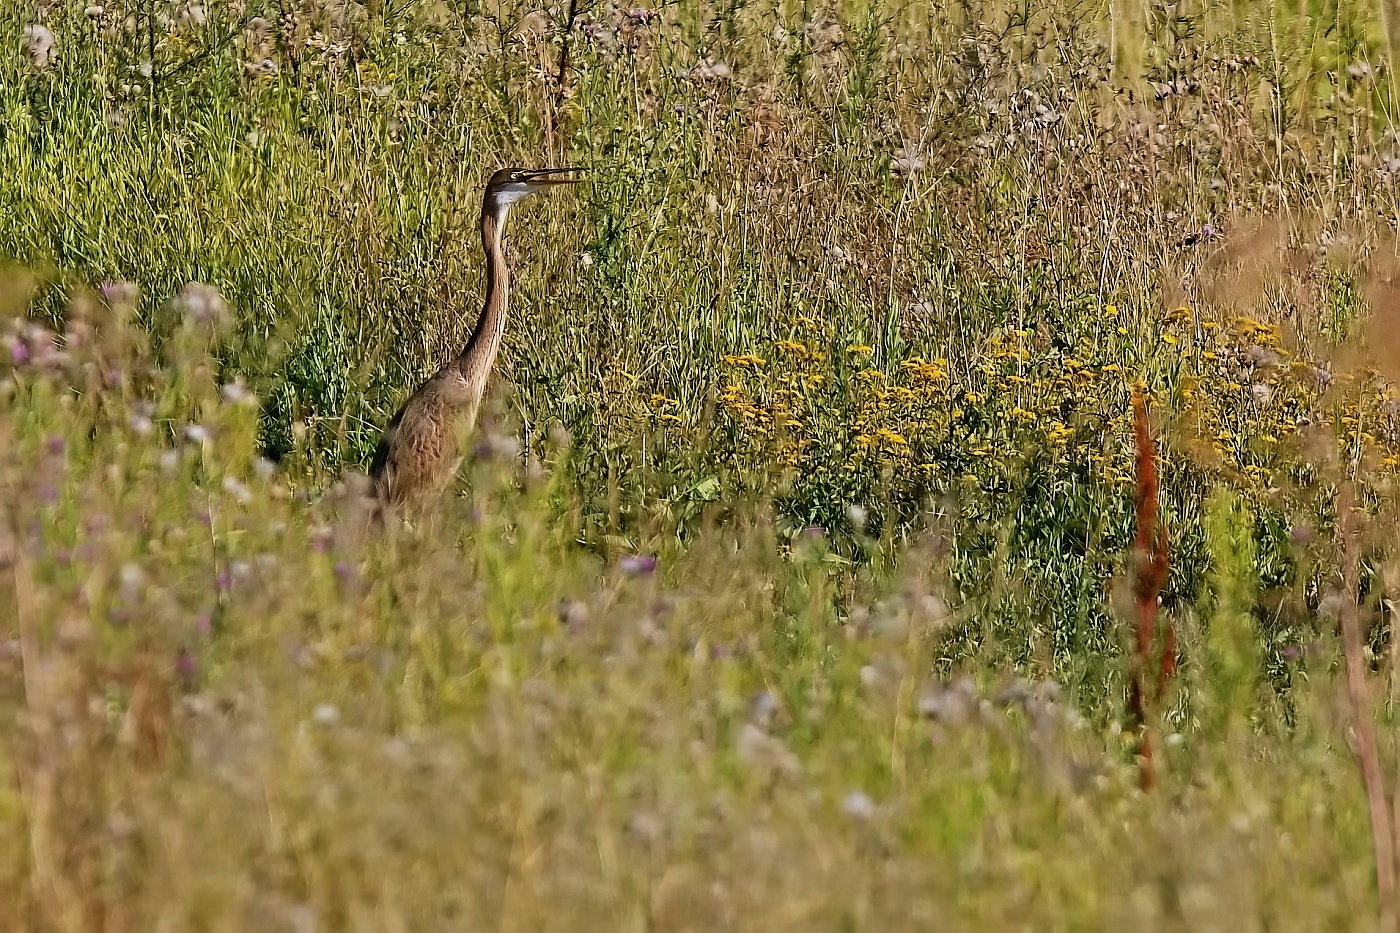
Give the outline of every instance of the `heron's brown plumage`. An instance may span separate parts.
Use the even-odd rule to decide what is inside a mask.
[[[571,169],[506,169],[495,172],[484,192],[480,231],[486,260],[486,295],[481,315],[463,351],[417,388],[387,425],[370,469],[376,496],[383,504],[393,507],[422,505],[443,494],[454,478],[461,461],[460,438],[473,427],[502,338],[509,294],[509,273],[502,246],[502,226],[511,203],[543,186],[579,180],[557,176]]]

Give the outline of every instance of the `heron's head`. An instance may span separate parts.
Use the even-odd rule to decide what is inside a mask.
[[[499,170],[493,174],[485,189],[484,202],[487,209],[503,215],[510,205],[532,194],[560,185],[572,184],[583,180],[580,176],[583,170],[576,168],[518,168],[508,167]]]

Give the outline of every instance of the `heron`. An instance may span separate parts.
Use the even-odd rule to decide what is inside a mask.
[[[487,282],[482,312],[462,351],[419,386],[387,424],[369,470],[373,493],[382,505],[392,508],[421,506],[442,495],[453,480],[462,461],[460,439],[472,430],[503,336],[509,293],[510,275],[503,248],[503,229],[510,206],[530,195],[583,180],[578,168],[530,168],[508,167],[495,171],[484,189],[480,226]]]

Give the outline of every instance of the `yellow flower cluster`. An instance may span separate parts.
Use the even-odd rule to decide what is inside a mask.
[[[1155,422],[1172,435],[1162,450],[1168,467],[1179,454],[1247,491],[1264,491],[1285,457],[1301,453],[1300,440],[1309,429],[1333,427],[1343,455],[1393,471],[1400,468],[1400,442],[1394,395],[1366,370],[1335,378],[1322,364],[1286,349],[1278,326],[1243,317],[1226,324],[1204,319],[1187,307],[1175,309],[1149,326],[1147,353],[1121,338],[1127,323],[1118,308],[1109,305],[1078,340],[1053,343],[1030,329],[1008,329],[988,337],[967,369],[955,374],[947,359],[916,356],[877,368],[872,347],[827,339],[780,339],[752,352],[724,357],[720,411],[734,432],[739,460],[797,471],[804,480],[850,488],[856,476],[892,476],[899,482],[989,483],[1034,457],[1110,484],[1129,484],[1133,473],[1129,392],[1137,372],[1153,373]],[[658,420],[682,421],[672,401],[655,394],[649,406]]]

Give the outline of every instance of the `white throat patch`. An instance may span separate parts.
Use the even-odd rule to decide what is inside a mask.
[[[503,210],[535,191],[536,189],[524,182],[513,182],[493,191],[492,198],[495,206]]]

